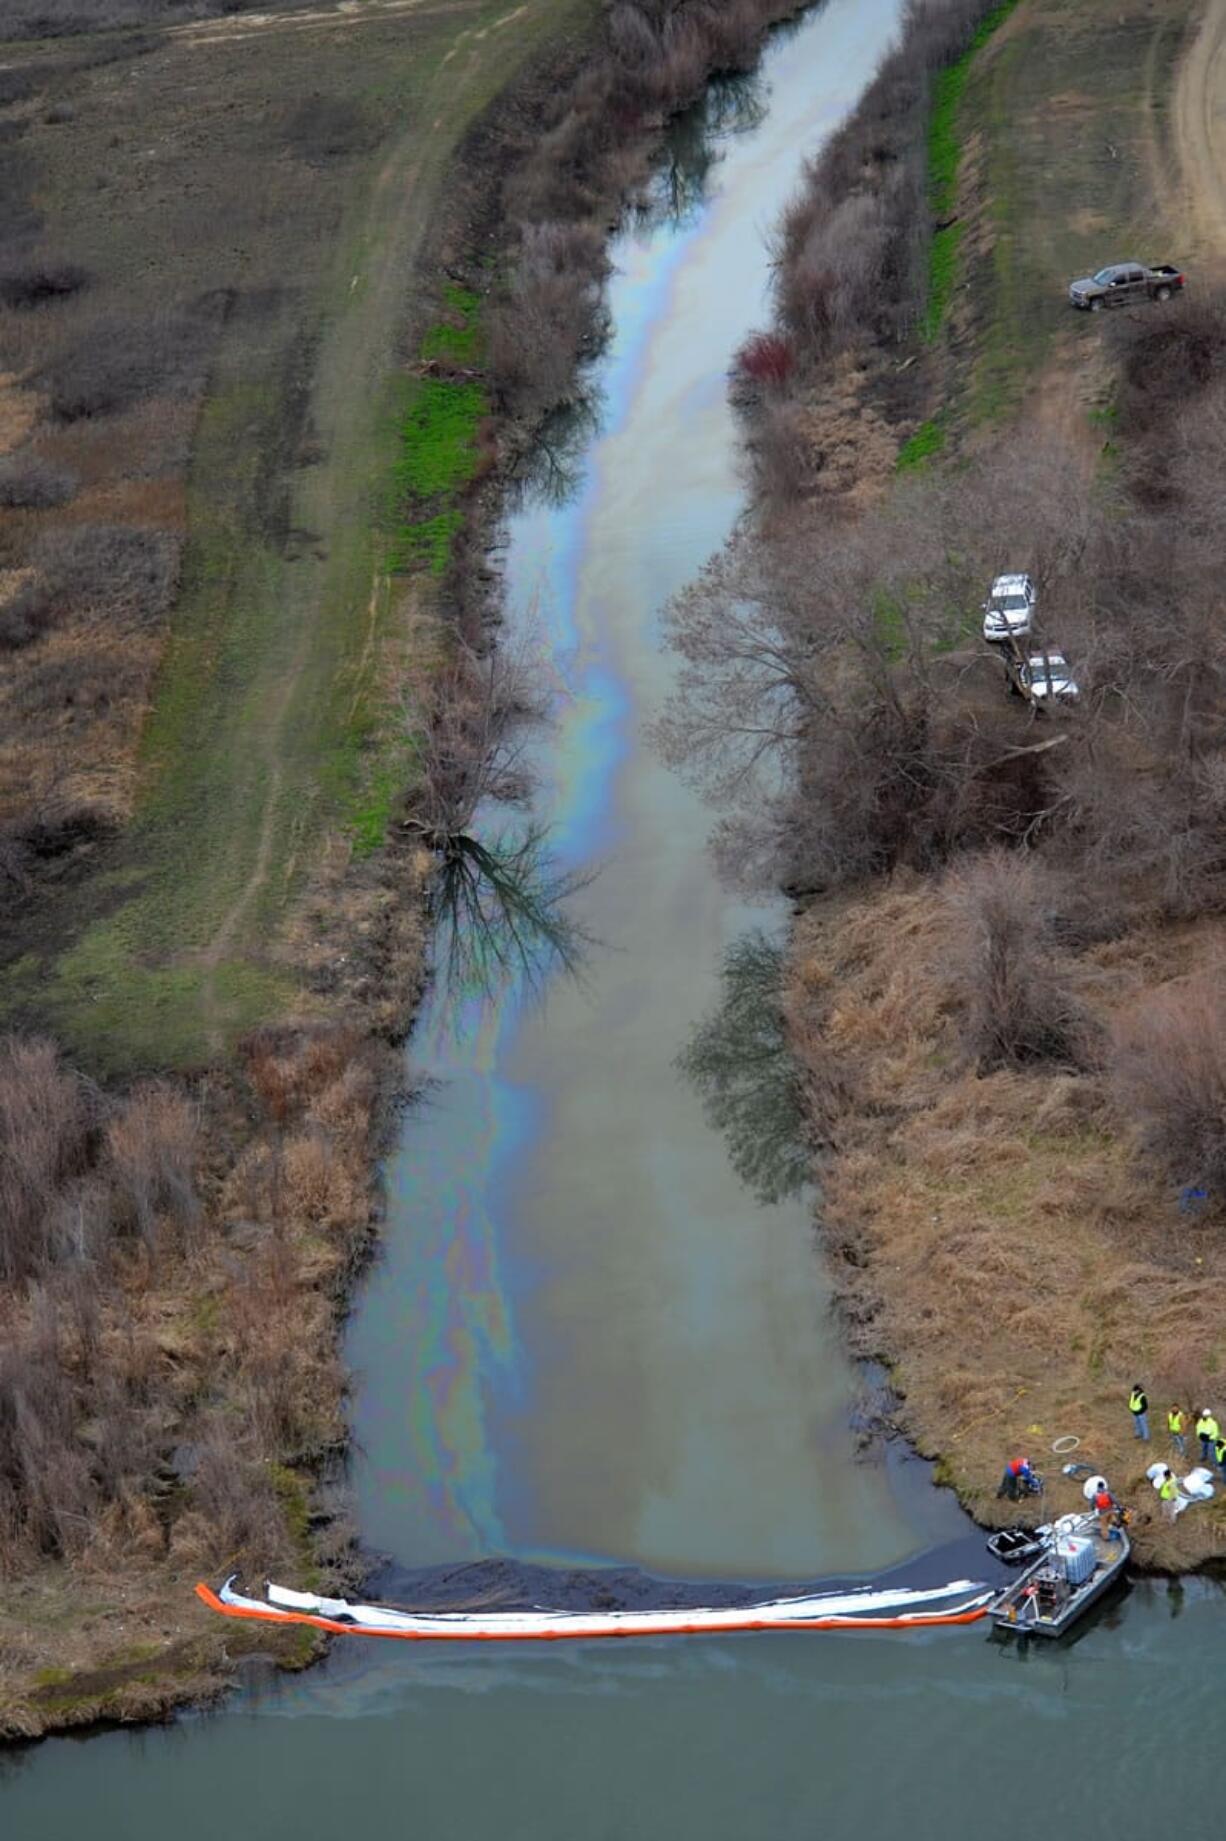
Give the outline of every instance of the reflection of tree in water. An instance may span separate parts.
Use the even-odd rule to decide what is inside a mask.
[[[473,995],[491,998],[517,978],[537,990],[552,970],[576,971],[588,941],[567,910],[569,902],[591,879],[589,873],[561,871],[551,857],[548,830],[529,818],[494,830],[486,821],[491,807],[524,806],[534,783],[525,738],[546,714],[545,674],[533,655],[530,634],[515,647],[504,646],[483,656],[461,646],[441,674],[410,824],[436,859],[429,897],[436,926],[439,965],[449,997],[456,1002]]]
[[[548,831],[530,823],[483,839],[459,831],[437,845],[438,865],[431,900],[439,931],[439,963],[449,995],[456,1001],[472,995],[491,998],[516,980],[537,992],[554,970],[577,973],[588,941],[566,910],[569,902],[590,880],[590,876],[559,870],[550,855]]]
[[[719,141],[756,128],[766,116],[767,96],[759,70],[714,77],[699,101],[675,117],[667,130],[662,160],[652,174],[643,197],[636,204],[633,215],[635,229],[649,232],[663,225],[685,226],[707,201],[712,171],[720,158]]]
[[[811,1160],[806,1141],[800,1076],[788,1042],[782,999],[783,948],[759,929],[743,936],[728,949],[722,972],[722,997],[717,1010],[699,1026],[677,1063],[699,1091],[711,1122],[724,1134],[736,1174],[764,1201],[775,1202],[798,1192],[811,1177]]]
[[[590,381],[569,400],[555,408],[545,419],[529,447],[517,458],[511,478],[510,504],[513,510],[534,503],[560,508],[574,496],[582,482],[586,451],[600,430],[604,399],[601,391]]]

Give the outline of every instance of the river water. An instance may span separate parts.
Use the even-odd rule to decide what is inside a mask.
[[[670,682],[658,641],[658,610],[724,539],[742,503],[726,363],[748,328],[765,320],[766,233],[810,153],[854,102],[895,29],[901,0],[830,0],[770,45],[755,85],[724,86],[679,130],[656,210],[615,242],[610,344],[594,375],[600,422],[565,460],[573,489],[559,502],[531,501],[510,520],[506,558],[509,636],[530,629],[550,660],[557,718],[539,746],[540,804],[564,866],[601,868],[579,902],[594,944],[582,982],[553,981],[540,1004],[513,989],[494,1005],[428,1005],[413,1038],[412,1061],[429,1083],[391,1166],[385,1251],[361,1294],[352,1329],[359,1520],[367,1542],[407,1569],[496,1555],[573,1567],[610,1560],[683,1576],[772,1579],[873,1572],[965,1532],[958,1513],[907,1464],[857,1464],[848,1425],[855,1385],[828,1310],[806,1202],[761,1208],[741,1189],[673,1060],[716,997],[721,953],[745,926],[779,919],[735,904],[716,884],[703,845],[712,818],[657,761],[642,729]],[[1220,1683],[1226,1604],[1210,1585],[1141,1585],[1059,1653],[1025,1653],[969,1632],[696,1638],[463,1653],[340,1641],[325,1666],[294,1682],[255,1682],[217,1714],[185,1717],[168,1730],[51,1742],[0,1763],[0,1831],[5,1837],[267,1841],[392,1834],[529,1841],[581,1837],[949,1837],[984,1821],[998,1837],[1106,1829],[1140,1814],[1206,1835],[1222,1801],[1214,1773],[1226,1726]]]

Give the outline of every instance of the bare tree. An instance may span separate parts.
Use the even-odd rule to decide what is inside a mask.
[[[970,860],[951,876],[947,891],[955,929],[949,965],[962,998],[967,1048],[981,1070],[1048,1060],[1076,1063],[1081,1057],[1086,1022],[1070,991],[1052,935],[1052,893],[1041,866],[1032,855],[998,850]]]
[[[1142,1144],[1175,1181],[1204,1183],[1221,1195],[1226,1188],[1226,995],[1220,978],[1201,978],[1159,990],[1118,1026],[1113,1040],[1112,1073],[1121,1101],[1140,1126]]]

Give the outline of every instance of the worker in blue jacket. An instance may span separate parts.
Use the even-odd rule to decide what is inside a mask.
[[[1036,1479],[1028,1457],[1023,1457],[1011,1459],[1006,1467],[997,1493],[998,1497],[1006,1496],[1010,1499],[1016,1501],[1022,1493],[1029,1493],[1036,1485]]]

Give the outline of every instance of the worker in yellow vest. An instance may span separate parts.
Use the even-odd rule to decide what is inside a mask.
[[[1219,1427],[1216,1419],[1209,1409],[1201,1408],[1196,1423],[1196,1431],[1200,1442],[1202,1462],[1207,1463],[1213,1461],[1214,1453],[1213,1448],[1215,1440],[1219,1437]]]
[[[1174,1474],[1167,1468],[1159,1490],[1163,1513],[1166,1518],[1172,1522],[1176,1519],[1179,1490]]]
[[[1168,1430],[1174,1451],[1181,1457],[1186,1457],[1185,1416],[1181,1407],[1177,1404],[1168,1409]]]
[[[1148,1397],[1140,1383],[1135,1383],[1129,1398],[1129,1408],[1134,1420],[1134,1433],[1136,1438],[1148,1442],[1149,1437],[1148,1416]]]
[[[1214,1458],[1225,1480],[1226,1478],[1226,1438],[1219,1433],[1215,1438],[1213,1444]]]

